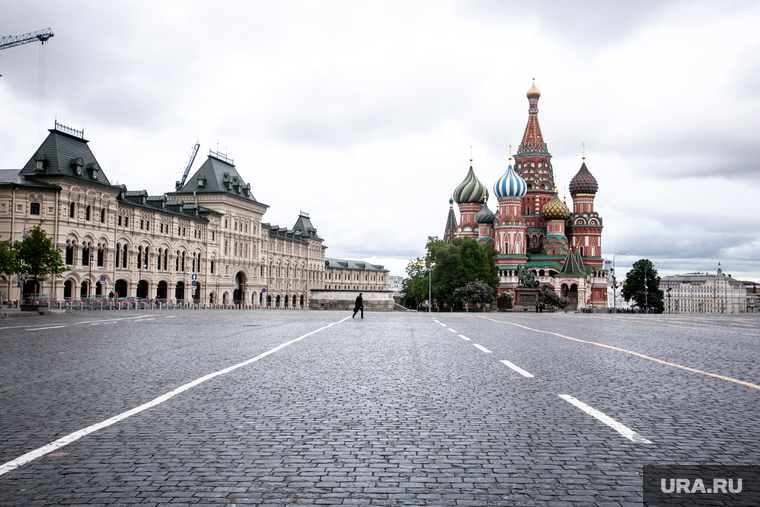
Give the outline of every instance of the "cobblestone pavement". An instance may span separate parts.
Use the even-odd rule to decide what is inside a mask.
[[[367,313],[363,320],[342,312],[231,311],[78,313],[0,322],[0,505],[404,505],[510,506],[515,505],[641,505],[643,464],[758,464],[760,460],[760,369],[757,365],[760,325],[758,316],[658,316],[652,315]],[[3,473],[2,465],[56,440],[125,412],[202,377],[257,356],[329,324],[334,324],[246,365],[207,380],[142,411]],[[607,423],[581,409],[586,406],[605,415]]]

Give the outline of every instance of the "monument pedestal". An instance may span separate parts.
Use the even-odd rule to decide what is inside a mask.
[[[538,301],[540,289],[534,288],[519,287],[514,289],[515,295],[513,303],[515,312],[524,311],[535,311],[536,305]]]

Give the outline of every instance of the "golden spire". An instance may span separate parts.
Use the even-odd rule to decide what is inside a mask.
[[[528,99],[534,98],[538,99],[541,95],[541,93],[537,88],[535,85],[535,79],[533,79],[533,82],[531,87],[526,94]]]

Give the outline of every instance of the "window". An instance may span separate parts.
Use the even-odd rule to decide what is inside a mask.
[[[145,229],[149,231],[150,229],[150,221],[146,221],[146,225]]]
[[[165,249],[163,255],[163,270],[166,271],[167,269],[168,250],[169,249]]]
[[[182,229],[182,236],[186,236],[186,231],[184,227]]]
[[[75,218],[75,204],[73,201],[70,205],[69,210],[69,218]]]
[[[123,246],[122,257],[122,267],[125,268],[127,267],[127,244],[124,244]]]
[[[38,203],[31,203],[30,206],[30,214],[33,215],[39,215],[40,213],[40,204]]]
[[[124,226],[127,227],[128,227],[128,217],[124,217]]]
[[[105,223],[105,209],[101,209],[100,217],[100,221],[101,223]]]
[[[69,265],[73,265],[74,252],[74,248],[71,244],[66,247],[66,264]]]
[[[85,246],[82,251],[82,266],[89,266],[90,255],[90,251],[89,247]]]
[[[149,250],[150,249],[146,246],[144,250],[144,254],[143,269],[148,269]]]
[[[140,224],[139,228],[142,230],[144,227],[144,220],[142,219],[140,220]]]
[[[185,270],[185,252],[183,251],[181,255],[181,271],[184,272]]]
[[[97,258],[97,266],[99,267],[103,267],[104,265],[104,251],[102,247],[98,249]]]
[[[179,265],[180,255],[179,251],[176,252],[175,265],[175,271],[179,271]]]
[[[163,233],[164,231],[164,224],[160,224],[160,232]]]
[[[139,269],[141,269],[142,263],[142,257],[143,259],[142,250],[142,246],[138,246],[137,262],[137,266],[135,266]]]
[[[91,207],[89,204],[86,208],[85,213],[85,220],[89,221],[91,218]]]
[[[210,261],[210,273],[213,274],[214,274],[214,260]]]
[[[122,225],[122,217],[123,216],[119,215],[117,221],[117,225],[120,226]]]
[[[121,249],[121,245],[117,243],[116,247],[115,256],[115,266],[118,268],[120,264],[120,257]]]
[[[214,241],[215,237],[215,233],[216,232],[212,231],[212,241]]]
[[[163,250],[159,248],[158,250],[158,254],[157,259],[158,257],[157,264],[157,270],[161,270],[162,251]]]

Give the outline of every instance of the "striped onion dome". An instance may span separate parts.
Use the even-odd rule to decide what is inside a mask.
[[[512,165],[510,164],[506,172],[494,185],[494,193],[499,198],[514,197],[521,198],[525,196],[527,189],[527,184],[521,176],[515,172]]]
[[[566,220],[571,214],[569,209],[566,204],[562,202],[559,198],[555,187],[554,195],[550,201],[542,208],[541,213],[542,217],[547,220]]]
[[[478,224],[493,224],[495,220],[495,216],[493,212],[489,209],[486,202],[484,202],[482,207],[480,211],[476,214],[475,219]]]
[[[597,181],[587,168],[585,162],[585,157],[583,157],[583,164],[578,172],[572,179],[569,186],[570,193],[571,195],[584,194],[596,194],[598,187]]]
[[[471,159],[471,164],[465,180],[454,190],[453,197],[457,204],[476,204],[483,203],[488,197],[488,190],[477,178],[474,173]]]

